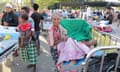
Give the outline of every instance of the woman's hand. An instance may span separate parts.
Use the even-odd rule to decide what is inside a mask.
[[[61,41],[67,41],[68,37],[66,36],[62,36],[61,39]]]
[[[8,26],[10,24],[7,22],[3,22],[4,26]]]
[[[66,35],[63,39],[63,41],[67,41],[68,37]]]
[[[56,45],[61,42],[66,41],[67,41],[68,37],[66,36],[62,37],[60,38],[62,39],[57,40],[54,45]]]
[[[83,43],[87,45],[89,47],[96,44],[98,42],[96,40],[93,40],[89,41],[84,41]]]

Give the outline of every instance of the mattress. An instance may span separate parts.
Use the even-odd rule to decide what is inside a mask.
[[[20,33],[16,32],[16,28],[14,27],[6,27],[8,28],[1,26],[0,27],[0,36],[4,38],[0,40],[0,62],[1,62],[7,59],[9,55],[11,55],[14,51],[15,50],[19,47],[17,47],[18,45],[18,40],[19,34]],[[4,39],[5,37],[5,36],[9,35],[9,38],[8,39]]]
[[[4,40],[6,41],[1,41],[0,44],[0,56],[1,56],[6,52],[8,51],[16,45],[17,45],[17,42],[19,41],[15,40]]]

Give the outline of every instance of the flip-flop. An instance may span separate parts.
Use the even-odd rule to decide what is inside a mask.
[[[34,66],[30,64],[30,65],[27,66],[27,68],[32,68]]]

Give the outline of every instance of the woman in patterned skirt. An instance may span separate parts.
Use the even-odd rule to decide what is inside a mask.
[[[34,33],[34,29],[33,31],[32,26],[31,24],[27,22],[28,18],[29,17],[25,14],[22,14],[19,19],[20,23],[19,27],[18,25],[19,34],[20,32],[19,43],[20,53],[21,57],[23,60],[24,61],[29,61],[30,65],[27,67],[33,67],[33,72],[36,72],[36,68],[37,58],[37,52],[38,54],[37,49],[39,49],[38,42],[36,41],[38,41]]]
[[[54,13],[52,16],[52,25],[49,27],[48,32],[48,44],[49,44],[52,57],[56,65],[58,58],[57,45],[61,42],[66,40],[66,36],[64,35],[66,35],[66,31],[60,24],[61,17],[59,13]]]

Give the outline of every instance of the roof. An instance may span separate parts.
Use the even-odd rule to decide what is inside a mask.
[[[94,7],[98,7],[111,6],[117,7],[120,6],[120,2],[83,2],[85,3],[81,2],[61,2],[62,7],[63,6],[66,6],[79,7],[83,5],[93,6]]]

